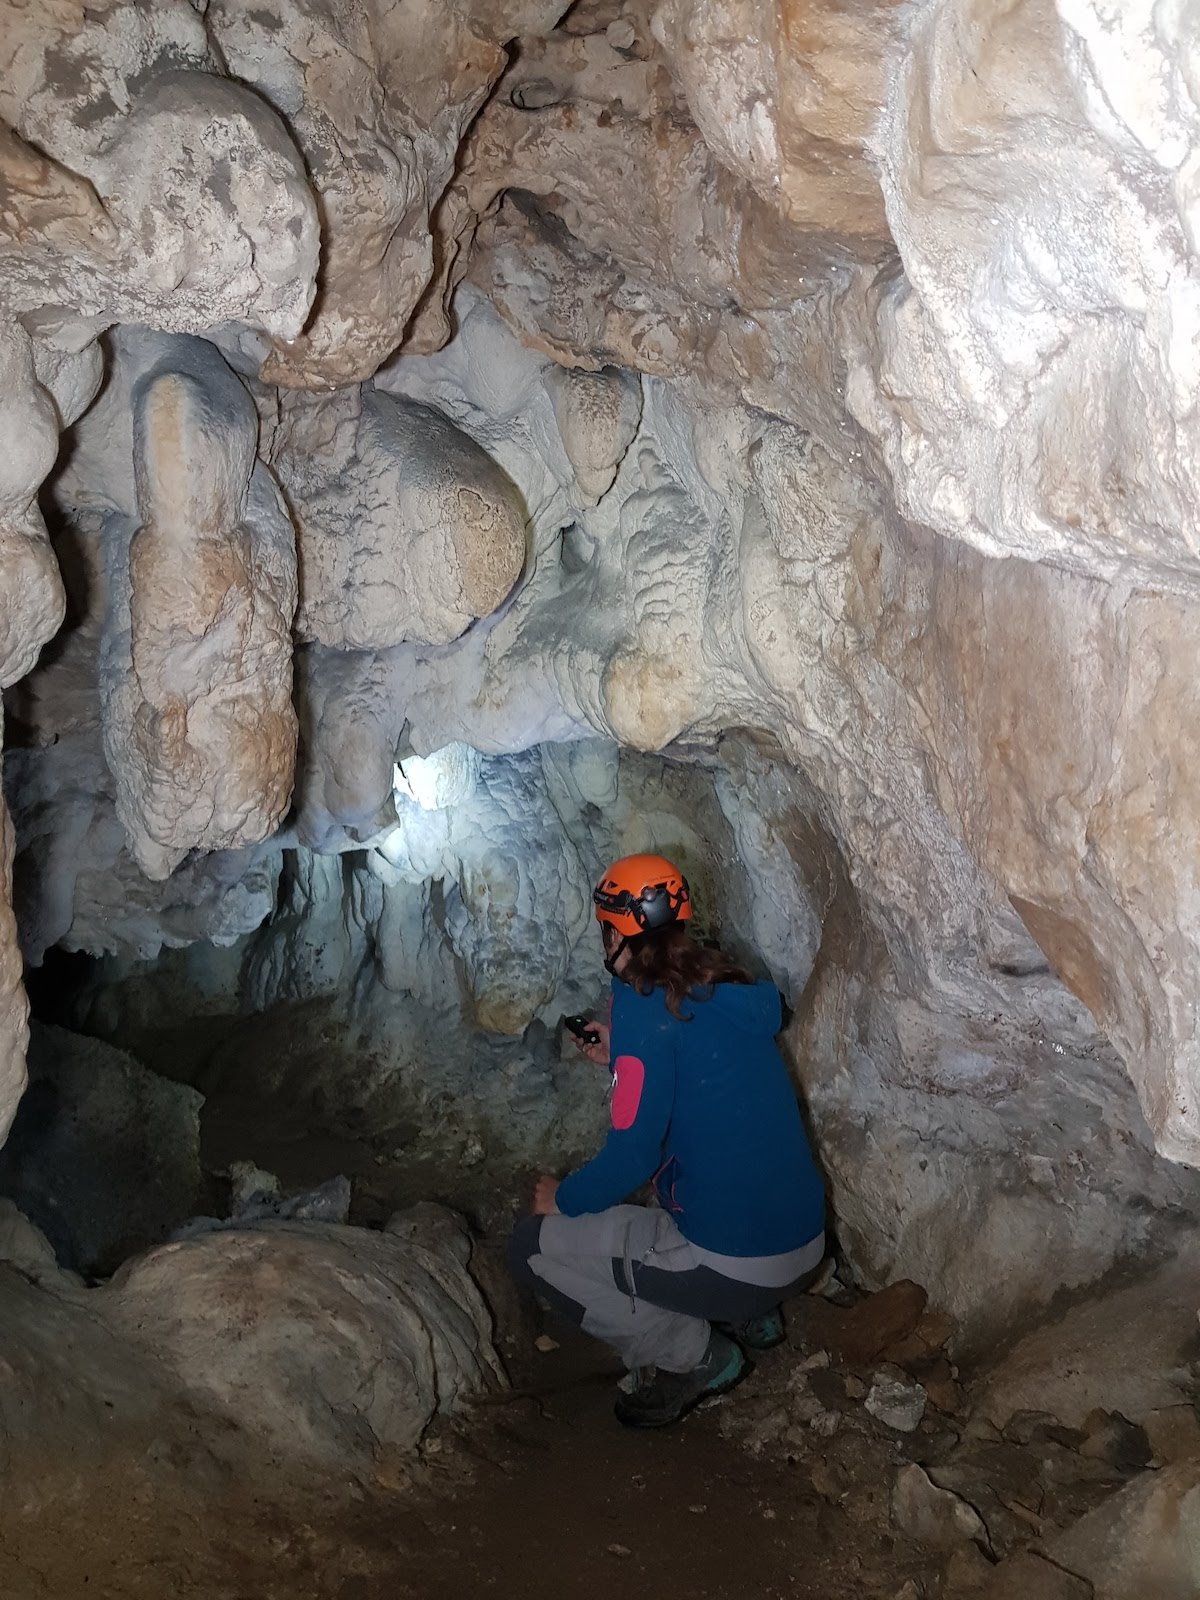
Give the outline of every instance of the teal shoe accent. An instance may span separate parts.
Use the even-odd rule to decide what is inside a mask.
[[[759,1352],[772,1349],[784,1342],[785,1334],[782,1312],[777,1309],[740,1324],[718,1324],[722,1332],[737,1341],[743,1348]]]

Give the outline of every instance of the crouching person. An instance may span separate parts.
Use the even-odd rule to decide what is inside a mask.
[[[692,912],[688,883],[669,860],[640,854],[613,863],[593,894],[612,985],[610,1025],[593,1024],[585,1055],[612,1070],[611,1130],[599,1154],[561,1182],[538,1180],[532,1215],[519,1221],[511,1238],[511,1261],[516,1278],[620,1354],[628,1370],[614,1409],[620,1422],[636,1427],[664,1426],[681,1418],[700,1400],[732,1388],[750,1369],[742,1347],[765,1348],[782,1338],[779,1302],[813,1275],[824,1255],[824,1197],[786,1068],[773,1040],[782,1022],[779,995],[718,952],[698,945],[685,926]],[[648,1179],[654,1183],[658,1207],[620,1204]]]

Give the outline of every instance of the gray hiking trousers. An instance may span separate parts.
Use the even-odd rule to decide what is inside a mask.
[[[658,1208],[625,1205],[573,1218],[560,1215],[519,1219],[510,1240],[509,1261],[515,1278],[588,1333],[613,1346],[629,1369],[652,1366],[683,1373],[699,1365],[706,1351],[713,1321],[738,1324],[769,1312],[811,1276],[823,1257],[823,1235],[811,1242],[794,1281],[769,1286],[744,1282],[713,1269],[679,1230],[670,1214]]]

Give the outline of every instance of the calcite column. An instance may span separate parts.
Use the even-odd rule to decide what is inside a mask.
[[[117,788],[117,809],[136,860],[149,877],[165,878],[191,849],[228,849],[259,841],[279,826],[290,801],[297,730],[292,702],[291,624],[296,602],[295,556],[291,525],[274,479],[255,456],[256,422],[249,395],[212,348],[199,341],[164,341],[164,357],[133,388],[133,464],[140,526],[129,541],[127,564],[119,535],[114,535],[114,603],[109,657],[103,679],[105,753]]]

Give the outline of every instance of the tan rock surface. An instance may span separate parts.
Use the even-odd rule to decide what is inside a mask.
[[[887,93],[888,71],[899,54],[902,31],[894,4],[829,5],[793,0],[781,5],[755,0],[672,0],[655,11],[652,24],[706,144],[723,162],[799,224],[850,236],[887,237],[882,194],[869,158],[870,138]]]
[[[434,1414],[453,1414],[467,1396],[503,1383],[490,1338],[490,1318],[460,1256],[424,1225],[409,1238],[328,1223],[280,1223],[254,1230],[219,1232],[160,1248],[132,1262],[114,1283],[104,1306],[110,1325],[149,1352],[202,1409],[253,1431],[286,1461],[369,1476],[381,1450],[413,1451]]]
[[[378,391],[346,392],[329,402],[299,401],[287,410],[272,455],[297,520],[301,573],[297,636],[344,649],[379,648],[410,640],[444,644],[459,636],[473,619],[494,611],[510,592],[525,563],[525,511],[514,485],[478,445],[435,409],[400,402]]]
[[[13,828],[7,805],[0,799],[0,1143],[6,1137],[27,1079],[26,1058],[29,1007],[23,982],[23,963],[15,918],[12,909],[12,868],[14,849]]]
[[[454,259],[450,241],[431,233],[431,219],[454,169],[460,139],[505,65],[505,16],[488,8],[451,6],[432,0],[397,8],[374,0],[253,0],[217,0],[206,9],[205,25],[232,74],[245,79],[285,117],[305,156],[310,181],[320,201],[323,223],[321,290],[313,317],[297,340],[292,329],[264,352],[263,378],[289,387],[324,388],[368,378],[403,343],[410,321],[423,299],[440,300]],[[562,7],[529,7],[550,14]]]
[[[20,324],[0,325],[0,424],[11,442],[0,465],[0,567],[3,601],[0,605],[0,684],[9,685],[30,671],[43,644],[53,635],[63,618],[64,600],[62,584],[37,501],[37,492],[57,454],[58,426],[53,399],[37,380],[31,343]]]
[[[1194,176],[1200,129],[1193,58],[1181,14],[1088,1],[1070,6],[1039,0],[999,8],[980,0],[939,0],[915,16],[876,137],[888,214],[902,265],[872,292],[879,298],[851,344],[849,409],[878,440],[903,514],[993,555],[1015,554],[1093,574],[1194,589],[1197,572],[1197,374],[1189,332],[1196,319]]]
[[[1191,1600],[1200,1584],[1200,1460],[1172,1464],[1158,1472],[1142,1474],[1106,1504],[1089,1513],[1064,1534],[1048,1543],[1046,1554],[1055,1566],[1079,1578],[1107,1600]]]
[[[6,301],[21,313],[59,305],[85,315],[195,331],[240,319],[286,338],[298,334],[312,301],[318,244],[316,211],[299,155],[277,115],[246,87],[218,76],[197,12],[182,2],[24,7],[8,0],[0,11],[0,120],[8,125],[0,142],[0,185],[7,201],[0,229],[0,281]]]
[[[931,627],[912,686],[930,714],[927,733],[940,795],[979,860],[995,875],[1063,982],[1081,999],[1119,1048],[1139,1089],[1145,1114],[1163,1153],[1198,1164],[1197,1085],[1200,1080],[1190,998],[1200,932],[1190,909],[1196,897],[1193,863],[1200,848],[1200,797],[1190,777],[1196,765],[1186,752],[1193,717],[1188,662],[1198,645],[1191,607],[1164,597],[1127,597],[1099,583],[1074,582],[1032,563],[985,564],[947,545],[934,549]],[[1164,763],[1157,755],[1170,745],[1176,758]]]
[[[165,877],[190,849],[227,849],[256,842],[272,833],[288,809],[297,727],[291,700],[291,621],[297,600],[292,526],[269,470],[256,460],[254,408],[238,381],[209,345],[150,341],[133,356],[144,369],[132,387],[132,469],[136,492],[137,529],[125,538],[113,527],[109,540],[114,605],[103,673],[105,751],[116,785],[117,810],[139,865],[151,877]]]

